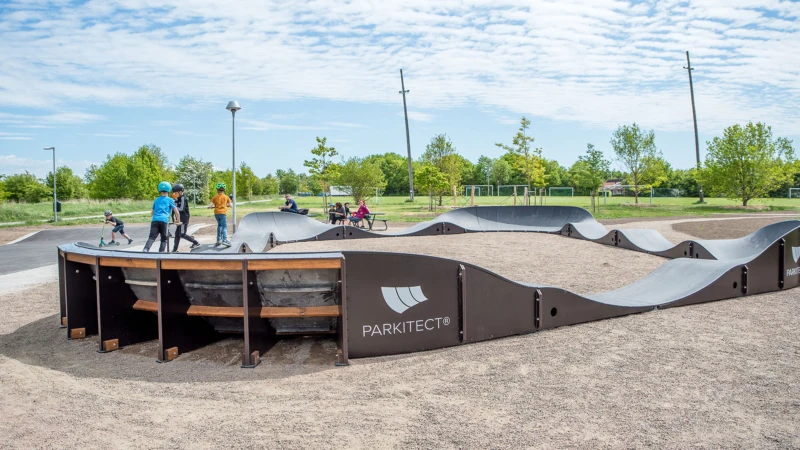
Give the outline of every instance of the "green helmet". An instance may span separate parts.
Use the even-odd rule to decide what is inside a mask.
[[[221,190],[226,190],[226,184],[222,182],[218,182],[217,184],[216,182],[216,189],[218,190],[223,189]]]
[[[170,183],[165,181],[163,181],[158,184],[158,191],[161,192],[170,192],[172,187]]]

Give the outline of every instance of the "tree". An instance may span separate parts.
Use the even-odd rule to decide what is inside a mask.
[[[631,126],[625,125],[619,127],[614,133],[610,142],[616,154],[618,159],[630,173],[630,178],[634,186],[635,203],[638,204],[639,186],[643,172],[645,172],[654,161],[654,158],[658,156],[655,144],[653,131],[646,132],[641,130],[637,124],[633,123]]]
[[[74,174],[72,170],[66,166],[61,166],[56,169],[56,180],[57,196],[59,200],[65,200],[83,198],[87,195],[87,189],[82,179]],[[53,172],[48,172],[45,181],[45,185],[51,189],[52,196],[53,176]]]
[[[500,185],[504,185],[510,182],[512,178],[512,167],[506,159],[498,158],[492,166],[491,175],[492,184],[493,183],[499,186]]]
[[[24,174],[16,174],[5,177],[3,184],[8,199],[18,201],[23,201],[33,203],[38,203],[52,195],[52,189],[50,189],[32,174],[26,171]]]
[[[321,190],[323,195],[323,210],[327,210],[328,203],[327,194],[329,193],[330,181],[336,179],[338,174],[338,164],[332,162],[332,157],[339,155],[335,148],[326,146],[326,137],[322,138],[316,137],[317,147],[313,148],[310,152],[317,157],[304,161],[304,166],[309,168],[309,173],[314,177],[316,182]],[[312,192],[316,189],[311,188]]]
[[[296,173],[291,169],[287,171],[279,170],[275,172],[278,177],[279,193],[284,194],[294,194],[298,192],[299,184],[299,179]]]
[[[4,200],[7,198],[8,194],[5,188],[4,179],[5,181],[6,176],[2,174],[0,174],[0,200]]]
[[[495,143],[497,147],[505,149],[509,153],[516,155],[513,166],[523,174],[529,189],[532,186],[544,186],[544,178],[545,172],[542,160],[540,148],[531,148],[531,144],[535,141],[532,136],[527,136],[526,131],[529,127],[531,122],[524,115],[521,120],[521,125],[510,146],[502,143]]]
[[[384,195],[402,195],[409,192],[409,186],[407,162],[406,158],[396,153],[386,153],[382,155],[371,155],[366,158],[375,162],[380,166],[387,184],[384,191]]]
[[[372,197],[376,189],[384,189],[386,182],[383,173],[379,165],[375,162],[366,158],[352,157],[345,161],[339,168],[339,174],[337,182],[348,195],[352,196],[353,200],[357,202],[362,199],[366,200]]]
[[[204,162],[201,158],[197,158],[187,155],[180,160],[175,169],[176,175],[176,182],[183,184],[186,192],[189,197],[199,203],[204,204],[209,201],[208,193],[208,186],[213,170],[213,164],[209,162]]]
[[[429,164],[437,168],[445,177],[447,181],[447,185],[439,185],[438,190],[433,192],[439,196],[439,205],[442,206],[442,196],[451,193],[454,188],[458,188],[461,180],[462,160],[451,140],[444,134],[440,134],[433,137],[427,146],[425,151],[420,158],[424,164]]]
[[[434,194],[442,189],[446,189],[449,184],[446,175],[441,172],[438,168],[430,164],[425,164],[421,167],[414,170],[414,182],[421,192],[427,191],[429,196],[429,210],[433,211],[433,198]]]
[[[593,144],[588,143],[585,155],[579,156],[577,161],[572,170],[575,183],[580,187],[587,188],[590,192],[595,191],[601,187],[605,181],[610,169],[610,161],[606,160],[602,151],[596,150]]]
[[[764,195],[774,187],[786,182],[795,175],[795,159],[791,141],[783,137],[773,138],[771,127],[758,123],[750,122],[743,127],[737,124],[725,129],[722,137],[715,137],[712,141],[707,143],[707,155],[700,174],[701,185],[708,187],[713,193],[724,195],[728,198],[741,199],[743,206],[747,206],[748,201]]]
[[[130,164],[128,156],[123,153],[117,153],[113,155],[108,155],[106,161],[99,166],[91,165],[87,170],[85,179],[89,189],[89,197],[96,199],[117,199],[129,197],[129,176],[128,169]]]
[[[490,179],[495,161],[493,159],[483,155],[481,155],[478,160],[475,166],[475,170],[482,177],[481,184],[490,184]]]
[[[258,181],[261,186],[260,193],[262,195],[270,195],[279,193],[278,183],[278,179],[274,176],[269,174]]]

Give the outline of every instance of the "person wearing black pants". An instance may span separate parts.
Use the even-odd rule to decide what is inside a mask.
[[[179,215],[174,200],[168,196],[172,187],[169,182],[163,181],[158,184],[159,197],[155,199],[151,212],[152,217],[150,233],[147,241],[144,247],[144,252],[149,252],[152,245],[160,234],[161,241],[159,252],[164,252],[168,246],[168,225],[172,214]]]
[[[177,193],[178,195],[176,199],[176,207],[179,213],[179,218],[181,223],[177,225],[174,240],[174,244],[172,252],[177,252],[181,238],[182,238],[192,243],[191,250],[200,247],[200,243],[191,236],[187,234],[190,216],[188,201],[183,194],[184,188],[180,183],[174,185],[173,192]]]

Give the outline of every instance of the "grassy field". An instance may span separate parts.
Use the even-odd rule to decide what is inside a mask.
[[[760,199],[751,201],[747,208],[742,208],[738,201],[717,198],[707,199],[707,203],[702,205],[696,204],[696,198],[654,198],[651,206],[649,197],[640,199],[640,206],[634,206],[632,197],[611,197],[605,201],[598,199],[600,205],[595,217],[603,218],[690,216],[701,216],[719,213],[742,213],[794,211],[800,212],[800,199]],[[59,219],[82,219],[58,221],[63,225],[94,223],[101,219],[104,210],[110,209],[119,214],[148,211],[146,213],[120,217],[127,223],[148,222],[152,201],[115,200],[111,201],[83,201],[63,202]],[[443,198],[443,206],[429,212],[427,197],[418,198],[414,203],[407,202],[405,197],[382,197],[368,201],[371,211],[386,213],[386,218],[393,222],[417,222],[429,220],[453,207],[453,198]],[[29,204],[0,203],[0,223],[17,222],[29,225],[52,219],[51,203]],[[275,211],[283,202],[283,197],[273,196],[257,198],[252,202],[237,204],[237,215],[239,219],[250,212]],[[545,205],[575,206],[590,209],[590,197],[545,197]],[[295,197],[300,208],[310,208],[310,215],[321,219],[325,217],[321,197]],[[513,197],[476,197],[476,205],[513,205]],[[214,211],[201,207],[192,210],[192,215],[198,217],[211,217]],[[457,207],[469,206],[469,197],[458,197]]]

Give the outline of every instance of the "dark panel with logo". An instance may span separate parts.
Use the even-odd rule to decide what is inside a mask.
[[[474,266],[466,266],[464,273],[465,285],[463,303],[465,322],[465,342],[474,342],[535,331],[535,322],[534,299],[536,289],[517,284],[485,270]]]
[[[783,281],[781,288],[784,289],[796,287],[800,284],[800,230],[794,230],[786,235],[783,240],[783,245],[778,244],[778,251],[783,261],[783,265],[779,269],[782,279],[779,278],[779,283]]]
[[[363,252],[344,252],[347,266],[345,282],[348,348],[350,357],[364,357],[407,353],[459,345],[459,263],[451,260],[415,255]]]

